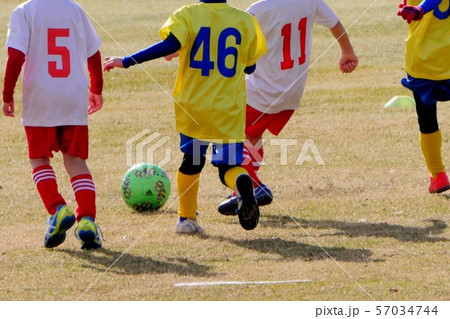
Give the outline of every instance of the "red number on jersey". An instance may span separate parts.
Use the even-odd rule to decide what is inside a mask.
[[[281,34],[283,38],[283,60],[280,64],[282,70],[291,69],[294,65],[294,61],[291,56],[291,31],[292,27],[290,22],[289,24],[284,25],[281,31]],[[300,38],[300,51],[301,53],[299,59],[299,66],[306,62],[306,38],[307,18],[305,17],[299,21],[298,27]]]
[[[57,55],[61,56],[62,68],[58,69],[56,61],[48,61],[48,71],[51,77],[56,78],[67,78],[71,72],[70,61],[70,52],[67,47],[59,46],[56,45],[56,38],[61,37],[70,37],[69,29],[64,29],[48,28],[48,55]]]
[[[293,67],[294,63],[291,56],[291,47],[290,43],[291,39],[291,23],[284,25],[282,29],[281,34],[283,38],[283,60],[281,63],[281,70],[290,69]]]

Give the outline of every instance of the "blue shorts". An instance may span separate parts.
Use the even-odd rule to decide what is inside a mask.
[[[212,144],[212,158],[211,162],[215,167],[219,164],[231,165],[233,166],[237,165],[241,165],[243,160],[243,143],[217,143],[205,141],[197,140],[199,139],[192,138],[180,133],[180,149],[184,154],[192,156],[197,157],[205,156],[208,148],[209,144]]]
[[[433,105],[440,101],[450,101],[450,80],[446,80],[438,81],[423,79],[414,78],[408,74],[406,79],[404,77],[401,81],[402,85],[419,95],[422,101],[426,105]]]

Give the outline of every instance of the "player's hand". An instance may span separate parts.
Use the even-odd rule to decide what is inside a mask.
[[[102,95],[98,95],[91,92],[89,92],[88,102],[89,102],[88,114],[90,115],[96,112],[101,109],[103,104],[103,100]]]
[[[409,23],[422,19],[424,13],[423,9],[419,6],[406,5],[406,0],[405,0],[403,4],[399,4],[399,8],[401,8],[397,11],[397,15],[400,16]]]
[[[8,103],[4,102],[3,101],[2,106],[3,114],[8,117],[14,117],[14,100]]]
[[[342,54],[341,59],[340,57],[339,65],[341,72],[346,73],[350,73],[355,70],[359,62],[357,56],[352,52],[350,53]]]
[[[397,6],[400,8],[403,8],[406,4],[407,6],[407,0],[403,0],[403,3],[401,3]]]
[[[107,57],[105,58],[104,67],[104,71],[108,72],[112,69],[116,67],[120,68],[124,68],[123,63],[123,58],[121,57]]]
[[[179,52],[178,51],[176,52],[171,54],[164,57],[167,61],[171,61],[172,59],[177,57],[179,56]]]

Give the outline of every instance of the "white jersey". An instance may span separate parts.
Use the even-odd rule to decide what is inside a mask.
[[[49,127],[67,125],[87,125],[88,95],[88,78],[87,59],[98,51],[101,44],[101,40],[88,20],[84,11],[79,5],[71,0],[32,0],[18,6],[12,13],[8,27],[6,46],[19,50],[26,55],[22,79],[22,103],[23,107],[22,124],[26,126],[40,126]]]
[[[247,104],[260,111],[270,114],[278,113],[284,110],[294,110],[298,108],[304,90],[310,62],[313,24],[317,23],[329,28],[334,27],[339,20],[323,0],[263,0],[253,4],[246,10],[257,18],[266,39],[268,52],[258,60],[256,70],[253,74],[246,76],[247,96]]]

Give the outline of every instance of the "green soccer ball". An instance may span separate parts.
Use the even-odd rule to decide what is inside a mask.
[[[141,164],[136,164],[127,171],[122,180],[121,185],[121,191],[122,197],[126,204],[133,209],[139,212],[150,211],[155,211],[165,204],[169,197],[171,189],[171,182],[166,172],[155,164],[147,163],[143,163]]]

